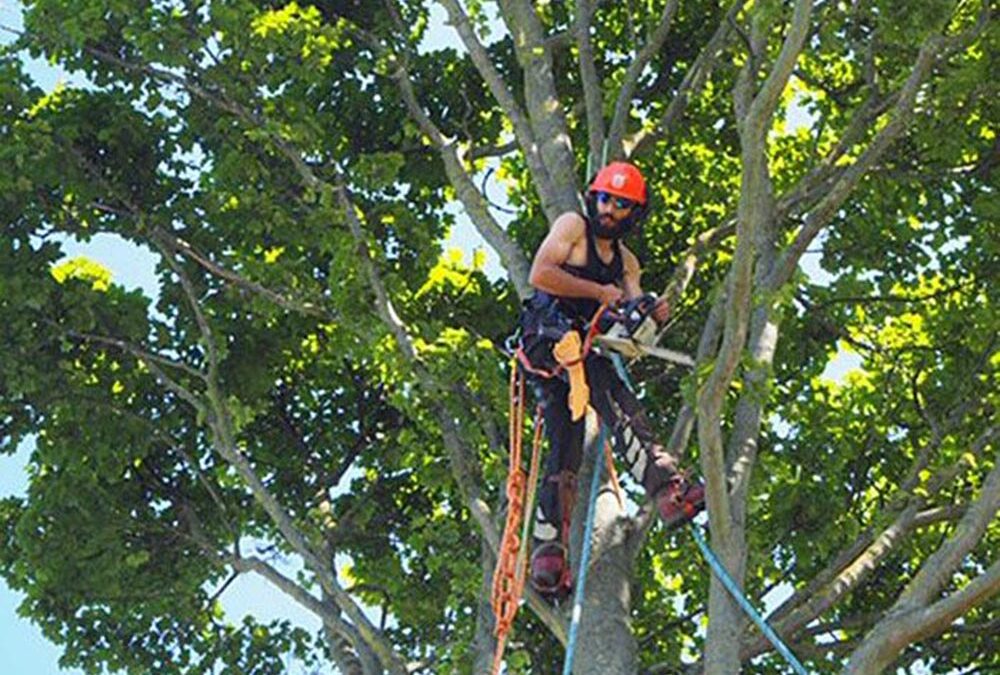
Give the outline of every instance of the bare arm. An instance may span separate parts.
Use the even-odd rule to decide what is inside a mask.
[[[640,283],[641,269],[637,257],[626,246],[622,245],[621,249],[623,261],[623,288],[626,299],[633,299],[642,295],[642,291]]]
[[[622,290],[614,285],[602,285],[595,282],[579,278],[565,271],[561,266],[568,261],[574,246],[586,237],[586,226],[582,217],[575,213],[567,212],[558,217],[536,253],[531,269],[529,281],[533,287],[556,296],[593,299],[603,303],[615,303],[623,297]]]
[[[623,245],[621,249],[623,260],[623,287],[626,299],[633,299],[639,297],[643,294],[640,282],[641,270],[638,259],[635,254]],[[665,299],[660,297],[651,313],[657,322],[662,323],[669,317],[670,311]]]

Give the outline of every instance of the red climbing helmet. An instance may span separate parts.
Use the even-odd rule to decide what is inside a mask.
[[[637,203],[646,204],[648,200],[648,195],[645,181],[639,169],[629,162],[612,162],[600,170],[594,178],[587,191],[591,193],[604,192],[631,200]]]

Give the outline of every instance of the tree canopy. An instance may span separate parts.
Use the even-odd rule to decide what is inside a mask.
[[[0,452],[34,438],[27,495],[0,500],[0,575],[26,597],[21,610],[63,649],[65,665],[134,673],[279,673],[289,652],[320,673],[488,673],[495,644],[488,592],[503,519],[508,407],[506,340],[528,293],[528,262],[554,216],[579,208],[578,193],[601,162],[626,157],[642,168],[653,190],[653,214],[631,242],[643,261],[643,286],[668,297],[674,309],[664,343],[697,356],[691,372],[648,360],[632,364],[633,375],[661,435],[707,482],[711,544],[749,598],[779,597],[769,621],[813,672],[985,672],[1000,667],[1000,527],[998,277],[1000,258],[998,42],[995,8],[985,0],[558,1],[467,1],[28,0],[22,33],[0,58]],[[787,672],[787,667],[712,577],[687,531],[663,533],[647,508],[626,508],[602,493],[575,673]],[[530,592],[506,653],[508,673],[550,673],[561,669],[568,617]],[[161,292],[155,300],[120,286],[100,264],[64,256],[61,242],[110,233],[155,252]],[[229,578],[256,573],[318,617],[324,629],[315,636],[285,621],[230,623],[218,602]],[[503,275],[442,246],[456,223],[456,204],[497,254]],[[26,73],[29,55],[58,64],[87,82],[43,92]],[[824,374],[847,353],[857,365],[836,381]],[[448,29],[463,48],[434,45],[428,33]]]

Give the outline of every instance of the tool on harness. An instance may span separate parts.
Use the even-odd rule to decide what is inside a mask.
[[[571,420],[576,421],[583,417],[590,397],[590,389],[587,383],[585,371],[583,364],[584,357],[583,350],[583,343],[577,331],[569,330],[553,347],[553,354],[560,366],[564,368],[569,380],[569,393],[567,401],[571,414]]]

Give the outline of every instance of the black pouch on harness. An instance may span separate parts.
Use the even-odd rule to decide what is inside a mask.
[[[520,320],[521,333],[523,337],[536,337],[558,340],[568,331],[579,326],[562,311],[556,298],[544,292],[538,292],[523,302]]]
[[[564,336],[567,331],[580,328],[575,321],[566,315],[559,306],[558,299],[544,292],[539,291],[523,302],[519,322],[519,345],[534,367],[551,368],[557,364],[551,353],[552,345]]]

